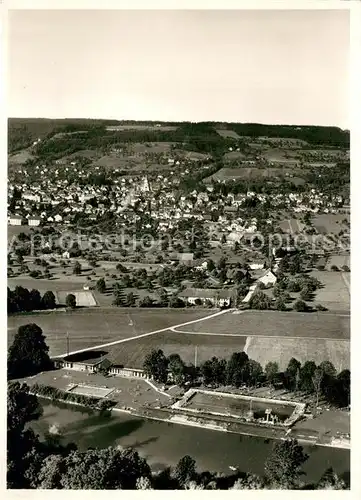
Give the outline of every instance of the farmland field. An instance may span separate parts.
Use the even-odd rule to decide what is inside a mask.
[[[314,302],[322,304],[330,310],[349,311],[350,309],[349,273],[345,273],[329,271],[313,271],[311,274],[323,284],[323,288],[316,290]]]
[[[287,367],[289,361],[293,357],[303,363],[308,360],[313,360],[318,364],[326,360],[332,362],[337,370],[340,371],[350,367],[350,343],[348,340],[314,339],[310,338],[296,339],[281,337],[274,338],[249,337],[247,352],[248,356],[258,362],[264,367],[268,362],[273,361],[278,363],[280,369],[283,370]]]
[[[259,311],[248,311],[240,314],[229,313],[178,329],[180,330],[196,332],[213,333],[236,334],[250,336],[291,337],[342,339],[349,339],[350,319],[348,315],[340,315],[328,313],[304,313],[269,311],[265,312]]]
[[[219,336],[183,334],[170,331],[166,331],[142,338],[105,348],[108,351],[107,358],[115,363],[134,368],[142,368],[145,356],[153,349],[162,349],[166,356],[176,353],[187,363],[195,363],[195,356],[197,356],[197,364],[201,363],[215,356],[225,358],[229,358],[233,352],[239,352],[243,351],[246,341],[246,337]]]
[[[209,315],[209,311],[170,310],[162,309],[155,310],[123,309],[105,309],[97,308],[90,310],[82,310],[66,312],[38,313],[12,316],[8,316],[8,345],[12,342],[15,333],[20,325],[34,323],[41,327],[43,331],[50,349],[50,355],[54,356],[66,353],[66,332],[69,332],[69,343],[70,351],[79,350],[114,341],[135,336],[144,333],[168,327],[177,324],[197,319]]]

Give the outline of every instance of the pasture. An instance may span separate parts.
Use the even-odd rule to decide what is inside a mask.
[[[108,353],[106,357],[114,363],[134,368],[142,368],[145,357],[154,349],[162,349],[166,356],[173,354],[179,354],[183,361],[187,363],[193,363],[197,362],[197,365],[215,356],[223,358],[229,358],[233,352],[242,352],[246,343],[246,337],[219,336],[184,334],[171,331],[166,331],[160,333],[105,348]]]
[[[8,317],[8,344],[11,344],[18,327],[30,323],[34,323],[41,327],[46,338],[46,342],[50,349],[50,356],[63,355],[67,350],[66,332],[69,334],[69,350],[74,351],[93,347],[97,345],[136,336],[145,333],[179,324],[207,316],[211,312],[204,310],[180,310],[158,309],[107,309],[96,308],[89,310],[79,310],[64,312],[40,313],[13,315]],[[147,337],[134,342],[146,341]],[[125,343],[123,347],[127,348]]]
[[[277,362],[280,370],[285,370],[292,356],[302,363],[308,360],[312,360],[317,364],[327,360],[333,363],[336,369],[339,371],[350,367],[350,340],[318,339],[307,337],[299,339],[295,339],[283,337],[257,337],[253,336],[248,338],[246,351],[249,357],[260,363],[264,367],[269,362]]]
[[[194,332],[233,334],[248,336],[291,337],[317,338],[338,339],[349,339],[350,335],[350,319],[348,315],[340,315],[329,313],[306,313],[290,312],[268,311],[246,311],[239,314],[234,314],[231,312],[197,323],[180,328],[181,331]]]

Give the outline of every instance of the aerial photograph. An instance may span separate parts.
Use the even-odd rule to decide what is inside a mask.
[[[351,490],[350,377],[350,125],[348,93],[350,74],[350,9],[323,10],[9,10],[7,22],[7,422],[7,489],[45,490]]]

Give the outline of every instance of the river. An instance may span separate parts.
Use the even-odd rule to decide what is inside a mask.
[[[61,443],[75,442],[82,451],[90,447],[104,447],[118,445],[134,447],[145,458],[154,470],[159,470],[168,465],[174,465],[184,455],[189,454],[196,460],[199,470],[209,470],[218,472],[231,473],[229,466],[235,466],[241,470],[261,474],[263,473],[264,461],[271,449],[272,442],[260,438],[238,435],[138,418],[126,414],[118,413],[108,416],[102,416],[85,409],[60,403],[55,404],[41,399],[44,411],[40,419],[31,423],[31,427],[43,438],[51,426],[60,430]],[[309,447],[305,450],[310,456],[304,468],[307,480],[312,481],[318,480],[327,467],[333,467],[336,472],[347,475],[350,468],[350,453],[346,450],[324,447]]]

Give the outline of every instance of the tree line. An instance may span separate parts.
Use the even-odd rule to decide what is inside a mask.
[[[38,289],[29,290],[21,286],[16,286],[14,290],[7,288],[7,309],[8,313],[28,312],[36,310],[56,309],[56,299],[54,294],[52,291],[48,291],[41,295]]]
[[[277,362],[268,362],[263,369],[260,363],[252,359],[244,352],[234,352],[228,360],[214,356],[197,367],[192,364],[186,364],[177,353],[166,357],[161,349],[154,349],[144,358],[143,370],[156,381],[162,383],[166,383],[170,380],[180,386],[200,382],[210,387],[228,386],[239,388],[243,386],[250,387],[262,386],[268,384],[273,387],[282,388],[292,391],[316,395],[316,407],[321,396],[329,403],[338,407],[347,407],[350,403],[350,371],[346,369],[338,372],[330,361],[324,361],[318,365],[313,361],[308,360],[302,365],[296,358],[291,358],[286,369],[281,371]]]
[[[36,396],[29,393],[29,386],[17,382],[8,383],[7,404],[7,488],[12,489],[104,489],[112,490],[126,489],[149,490],[153,489],[166,490],[189,490],[276,489],[320,489],[341,490],[349,488],[349,478],[340,476],[331,469],[326,470],[318,482],[310,483],[303,480],[304,472],[303,468],[309,457],[296,440],[276,441],[265,461],[263,476],[257,475],[237,470],[230,475],[219,474],[209,471],[199,472],[195,460],[188,455],[181,458],[175,467],[167,467],[160,472],[154,473],[145,459],[140,456],[135,449],[115,447],[100,449],[91,448],[81,452],[74,443],[63,446],[60,437],[47,435],[42,442],[28,425],[42,415],[42,409]]]

